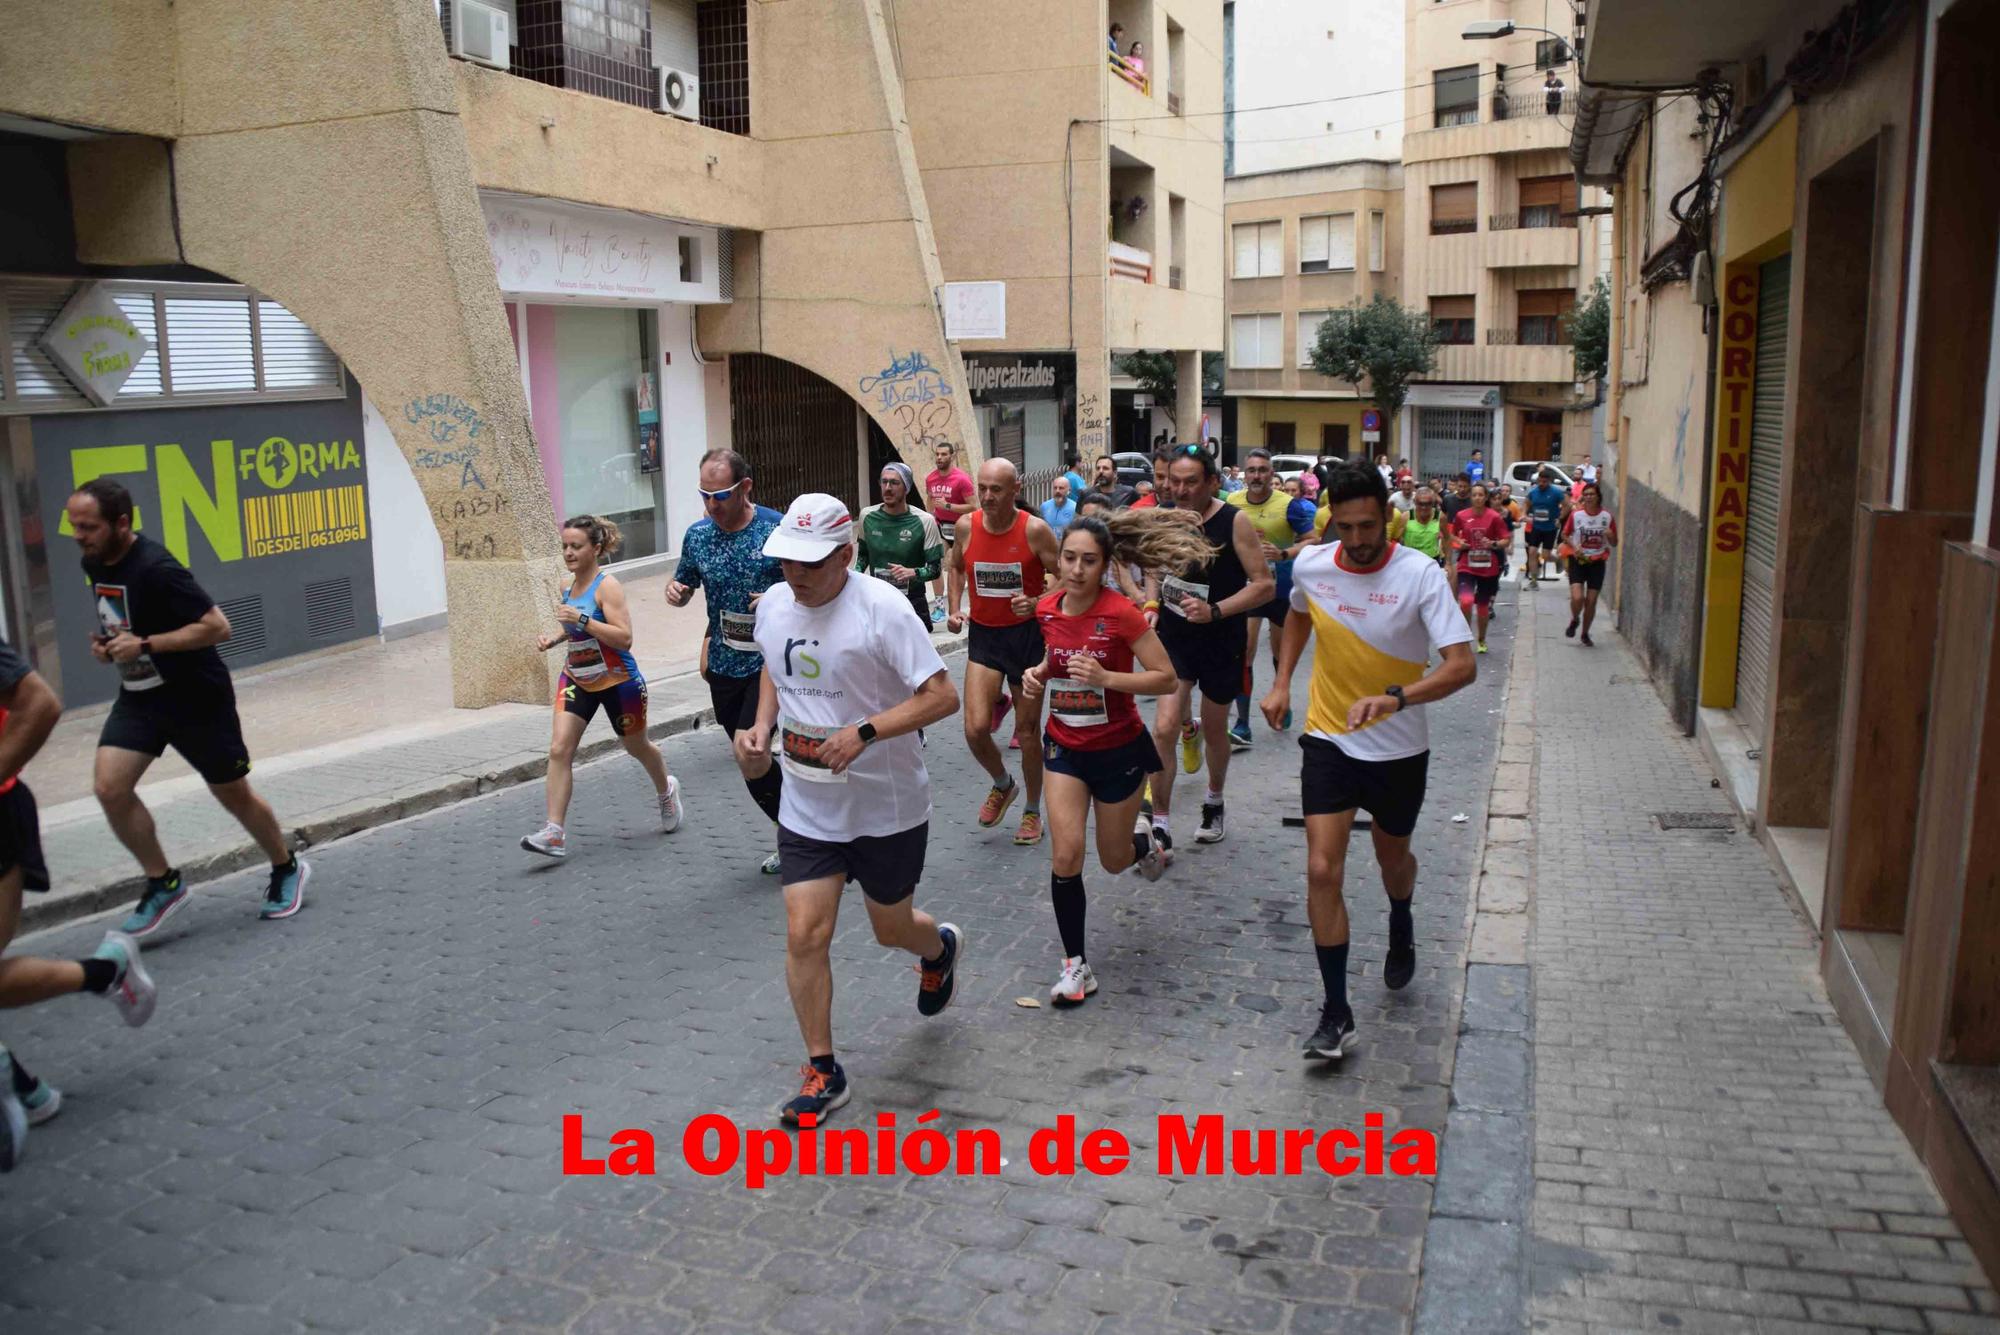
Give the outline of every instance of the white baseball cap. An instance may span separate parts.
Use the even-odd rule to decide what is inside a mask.
[[[822,493],[807,493],[796,498],[764,544],[763,554],[777,559],[808,562],[817,561],[854,540],[853,522],[847,506],[838,498]]]

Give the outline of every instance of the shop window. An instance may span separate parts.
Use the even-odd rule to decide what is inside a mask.
[[[1354,214],[1348,213],[1305,217],[1300,220],[1300,273],[1311,273],[1354,269],[1355,251]]]
[[[1430,234],[1437,235],[1472,232],[1477,230],[1477,209],[1478,189],[1476,181],[1432,186],[1431,192]]]
[[[1575,292],[1569,289],[1521,291],[1518,295],[1517,343],[1524,345],[1548,346],[1564,343],[1567,337],[1568,316],[1574,304]]]
[[[1282,222],[1270,222],[1238,224],[1233,228],[1234,257],[1233,278],[1278,277],[1282,272]]]
[[[1430,303],[1432,324],[1441,345],[1471,345],[1474,341],[1475,298],[1470,295],[1432,297]]]
[[[1282,367],[1282,318],[1279,314],[1233,315],[1231,322],[1231,366],[1241,369],[1277,369]]]
[[[638,446],[637,419],[640,375],[655,363],[654,312],[583,307],[559,306],[531,309],[531,317],[547,320],[553,338],[562,481],[562,506],[567,514],[593,514],[616,521],[625,537],[621,560],[650,556],[662,549],[659,530],[664,511],[657,473],[644,472]]]
[[[1441,127],[1478,123],[1478,105],[1479,67],[1474,64],[1434,71],[1434,90],[1435,126]]]

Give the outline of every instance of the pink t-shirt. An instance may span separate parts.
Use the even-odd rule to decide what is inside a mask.
[[[1497,510],[1490,508],[1476,512],[1469,506],[1457,513],[1452,522],[1453,531],[1459,538],[1469,540],[1483,537],[1498,545],[1505,545],[1509,531],[1506,521]],[[1461,572],[1482,576],[1497,576],[1500,571],[1500,546],[1485,548],[1466,546],[1459,549],[1458,566]]]
[[[975,487],[970,476],[962,470],[954,467],[948,472],[933,471],[927,476],[925,485],[933,516],[942,527],[948,528],[956,523],[959,513],[947,508],[952,504],[964,504],[973,500]]]

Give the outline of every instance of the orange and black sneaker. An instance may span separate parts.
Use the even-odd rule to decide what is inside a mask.
[[[802,1083],[800,1092],[780,1108],[780,1119],[785,1125],[797,1126],[803,1114],[814,1114],[819,1125],[832,1112],[849,1102],[851,1088],[843,1070],[837,1062],[832,1062],[832,1071],[822,1071],[809,1062],[800,1067]]]
[[[945,950],[936,961],[924,960],[916,966],[921,978],[917,1005],[920,1013],[927,1017],[938,1015],[951,1004],[955,994],[956,968],[961,960],[964,944],[964,933],[953,923],[940,923],[938,929]]]
[[[1015,845],[1032,845],[1041,842],[1043,835],[1043,818],[1038,810],[1025,811],[1014,839]]]
[[[990,828],[998,824],[1021,791],[1021,784],[1010,776],[1006,788],[996,785],[991,788],[978,813],[978,824],[984,828]]]

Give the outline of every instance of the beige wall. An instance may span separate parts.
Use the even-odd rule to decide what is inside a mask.
[[[1352,399],[1329,399],[1284,397],[1240,396],[1236,398],[1238,459],[1247,449],[1268,443],[1268,424],[1276,421],[1294,425],[1295,447],[1298,453],[1315,454],[1320,452],[1323,424],[1343,424],[1348,426],[1349,452],[1359,453],[1367,448],[1361,437],[1361,415],[1367,401]]]

